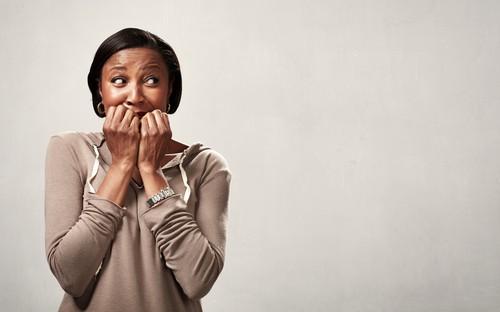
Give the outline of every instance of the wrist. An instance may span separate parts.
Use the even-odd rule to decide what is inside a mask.
[[[153,196],[153,195],[169,185],[167,180],[165,176],[162,171],[160,169],[153,171],[139,171],[143,182],[146,195],[149,197]]]
[[[156,168],[152,165],[146,164],[139,164],[138,167],[138,169],[141,175],[152,175],[160,173],[162,173],[161,169],[160,168]]]
[[[109,167],[113,168],[118,171],[122,172],[126,174],[131,173],[129,174],[133,173],[134,167],[134,163],[130,161],[120,161],[116,162],[112,162],[111,166]]]

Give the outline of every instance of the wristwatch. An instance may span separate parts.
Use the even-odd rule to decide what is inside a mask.
[[[175,195],[175,193],[172,188],[171,188],[168,186],[162,189],[157,193],[147,200],[147,203],[149,207],[151,207],[160,202],[174,195]]]

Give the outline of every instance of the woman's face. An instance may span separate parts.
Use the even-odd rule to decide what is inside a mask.
[[[171,90],[171,84],[169,80],[167,68],[161,56],[157,51],[147,48],[132,48],[119,51],[114,54],[107,60],[102,69],[101,78],[99,85],[100,92],[106,113],[110,107],[122,104],[136,113],[141,117],[147,112],[159,109],[165,113]]]

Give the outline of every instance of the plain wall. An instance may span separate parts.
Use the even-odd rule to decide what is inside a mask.
[[[186,143],[203,142],[225,155],[233,172],[226,263],[223,273],[203,302],[206,311],[426,311],[500,311],[500,1],[365,0],[341,1],[254,0],[250,1],[4,1],[0,1],[0,73],[2,162],[0,192],[2,198],[0,278],[0,310],[5,311],[56,311],[63,293],[49,269],[44,253],[44,157],[49,135],[66,130],[99,131],[103,123],[93,113],[85,79],[95,50],[105,38],[123,27],[140,27],[156,33],[172,45],[180,58],[185,90],[179,110],[171,119],[174,137]]]

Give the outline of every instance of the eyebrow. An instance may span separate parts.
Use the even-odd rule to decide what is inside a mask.
[[[111,67],[110,70],[116,70],[114,69],[119,70],[126,70],[126,67],[122,65],[115,65]]]
[[[151,68],[160,69],[161,69],[161,66],[159,64],[155,63],[150,63],[152,64],[148,64],[140,68],[142,69],[142,70]],[[109,69],[112,70],[126,70],[127,68],[126,66],[122,65],[114,65]]]
[[[148,69],[150,68],[161,69],[161,66],[159,64],[155,63],[152,63],[148,64],[141,68],[142,69]]]

